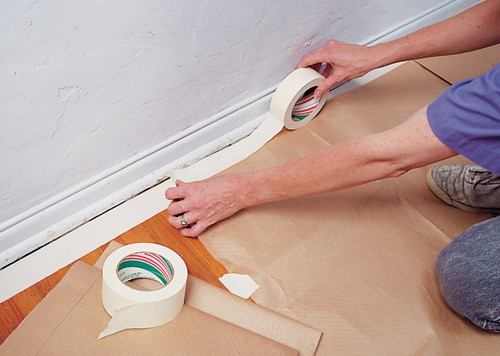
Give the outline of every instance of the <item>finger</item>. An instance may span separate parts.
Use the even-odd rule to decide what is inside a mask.
[[[311,66],[317,64],[327,63],[332,61],[332,56],[330,52],[331,51],[326,50],[322,47],[308,54],[302,58],[297,67],[301,67],[302,68]]]
[[[186,206],[186,204],[184,200],[181,200],[177,201],[172,201],[169,205],[167,209],[168,213],[173,216],[178,215],[184,213],[188,210]]]
[[[190,224],[187,221],[186,217],[186,213],[182,214],[174,215],[169,215],[168,220],[171,225],[176,228],[179,229],[186,227],[186,226]],[[185,225],[182,224],[183,218],[186,223]]]
[[[301,68],[305,68],[309,66],[310,65],[306,65],[306,56],[304,56],[299,62],[296,66],[295,69]]]
[[[176,183],[175,181],[177,187],[180,187],[185,185],[188,184],[184,182],[178,179],[177,178]]]
[[[169,215],[168,217],[168,221],[174,228],[179,229],[180,222],[178,218],[177,220],[177,217]]]
[[[320,65],[322,62],[322,61],[317,59],[317,54],[316,56],[315,52],[311,52],[311,53],[303,57],[299,63],[296,68],[306,68],[314,65],[319,63]]]
[[[189,228],[195,224],[195,220],[194,220],[187,215],[190,213],[185,213],[178,215],[174,216],[170,216],[169,215],[168,220],[171,225],[177,229],[188,228]],[[182,224],[184,220],[185,224]]]
[[[183,214],[184,218],[184,219],[187,223],[191,225],[195,224],[199,221],[203,220],[204,219],[206,214],[201,210],[190,210],[192,211],[187,211],[187,212]]]
[[[165,195],[166,199],[170,200],[183,199],[185,198],[185,194],[184,194],[182,189],[180,189],[177,187],[170,187],[172,188],[168,188],[165,192]]]
[[[203,222],[199,222],[190,228],[185,228],[180,230],[180,232],[183,236],[190,237],[196,237],[200,235],[208,226],[204,223]]]
[[[316,89],[314,93],[314,97],[317,98],[321,97],[324,93],[330,89],[328,81],[323,81],[321,85],[321,82]],[[333,72],[333,67],[331,63],[324,63],[324,64],[321,69],[322,70],[317,72],[319,73],[326,78],[328,78]]]
[[[165,195],[166,199],[171,200],[180,199],[184,199],[185,197],[184,191],[183,189],[179,189],[187,184],[180,180],[175,180],[176,187],[172,187],[168,189],[165,191]]]
[[[318,98],[331,89],[332,87],[346,79],[342,75],[338,75],[335,70],[331,75],[320,83],[315,91],[315,98]]]
[[[172,216],[171,214],[168,218],[168,221],[174,228],[179,229],[183,228],[181,221],[179,217],[180,216]]]
[[[327,62],[329,60],[323,60],[321,59],[325,56],[322,54],[322,47],[311,52],[303,57],[302,58],[297,66],[297,68],[304,68],[312,66],[317,64],[321,65],[323,62]]]

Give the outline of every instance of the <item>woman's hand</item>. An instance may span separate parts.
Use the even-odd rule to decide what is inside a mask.
[[[376,68],[382,65],[381,60],[384,53],[378,49],[379,48],[348,44],[334,40],[332,40],[321,47],[303,57],[297,67],[302,68],[313,66],[324,63],[331,65],[334,71],[326,70],[322,74],[326,78],[318,87],[315,92],[315,97],[319,97],[335,85],[343,81],[362,76],[371,70]]]
[[[233,174],[220,176],[197,182],[187,183],[180,181],[176,181],[176,187],[170,188],[165,192],[166,199],[172,200],[167,210],[171,216],[168,219],[171,225],[180,230],[181,234],[188,237],[196,237],[207,228],[215,223],[232,215],[238,211],[248,206],[250,189],[248,184],[244,184],[242,180],[242,175]],[[182,216],[187,226],[183,226],[181,216]]]

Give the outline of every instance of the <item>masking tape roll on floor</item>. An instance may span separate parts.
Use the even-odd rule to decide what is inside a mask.
[[[146,328],[158,326],[169,322],[177,316],[183,307],[188,273],[185,263],[178,254],[164,246],[150,243],[137,243],[124,246],[114,251],[105,261],[103,268],[102,293],[102,302],[105,309],[112,317],[107,327],[98,337],[101,338],[125,329],[136,328]],[[128,286],[124,283],[139,278],[145,278],[157,281],[164,286],[157,290],[138,290]]]
[[[299,68],[287,76],[278,87],[272,98],[269,112],[265,114],[265,118],[258,128],[247,137],[226,148],[211,155],[186,168],[180,169],[171,173],[170,177],[173,186],[177,179],[188,182],[206,179],[230,167],[246,158],[255,152],[285,127],[290,130],[298,129],[312,120],[319,112],[325,103],[329,92],[324,93],[320,98],[314,99],[314,89],[325,79],[322,75],[310,68]]]

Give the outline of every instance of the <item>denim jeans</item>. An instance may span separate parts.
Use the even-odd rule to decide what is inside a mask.
[[[479,327],[491,332],[500,332],[500,216],[498,216],[473,226],[452,240],[443,250],[438,257],[436,268],[442,295],[451,308],[460,315],[466,318]]]

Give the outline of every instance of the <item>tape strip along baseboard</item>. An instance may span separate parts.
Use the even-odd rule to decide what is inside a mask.
[[[328,91],[319,98],[315,99],[312,92],[324,78],[321,74],[310,68],[299,68],[287,76],[278,87],[271,100],[270,109],[261,125],[247,137],[228,147],[207,157],[200,161],[186,168],[174,171],[171,175],[171,184],[174,185],[177,179],[187,182],[200,180],[208,178],[230,167],[246,158],[255,152],[285,127],[290,130],[298,129],[312,120],[319,112],[325,103],[328,95]]]

